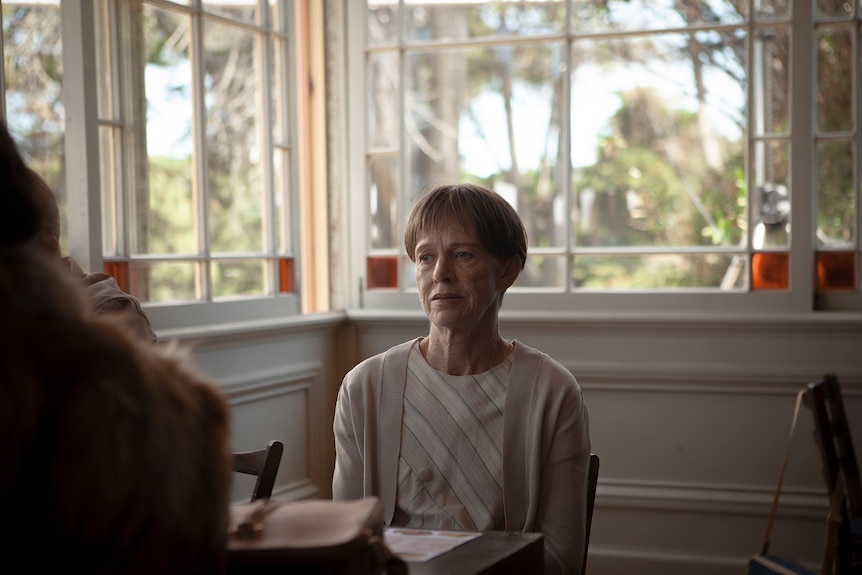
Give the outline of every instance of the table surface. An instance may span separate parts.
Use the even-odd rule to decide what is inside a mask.
[[[409,575],[489,575],[498,574],[541,575],[543,571],[544,555],[544,546],[543,537],[540,533],[484,532],[480,536],[426,562],[408,562]]]

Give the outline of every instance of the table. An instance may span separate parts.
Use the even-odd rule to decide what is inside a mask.
[[[483,532],[480,536],[426,562],[408,562],[409,575],[508,575],[512,574],[525,575],[541,575],[543,571],[544,557],[544,547],[543,536],[538,533],[496,532]]]

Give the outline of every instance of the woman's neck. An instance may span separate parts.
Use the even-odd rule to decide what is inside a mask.
[[[428,363],[437,370],[452,375],[465,375],[482,373],[489,370],[503,362],[513,348],[513,343],[506,340],[496,332],[492,337],[477,337],[473,334],[455,334],[432,329],[431,333],[420,341],[419,348]]]

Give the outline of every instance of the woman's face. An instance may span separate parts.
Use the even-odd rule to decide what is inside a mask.
[[[430,321],[436,326],[451,329],[469,329],[487,322],[495,325],[501,295],[514,281],[518,274],[520,261],[515,255],[508,264],[501,262],[489,253],[478,238],[472,222],[465,228],[454,216],[444,220],[439,228],[426,231],[420,236],[415,249],[415,277],[421,304]]]

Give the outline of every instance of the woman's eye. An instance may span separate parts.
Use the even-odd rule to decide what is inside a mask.
[[[461,259],[465,259],[470,257],[472,255],[468,252],[464,251],[460,251],[456,253],[456,258]]]
[[[417,261],[422,263],[426,263],[431,260],[431,256],[427,254],[422,254],[417,257]]]

